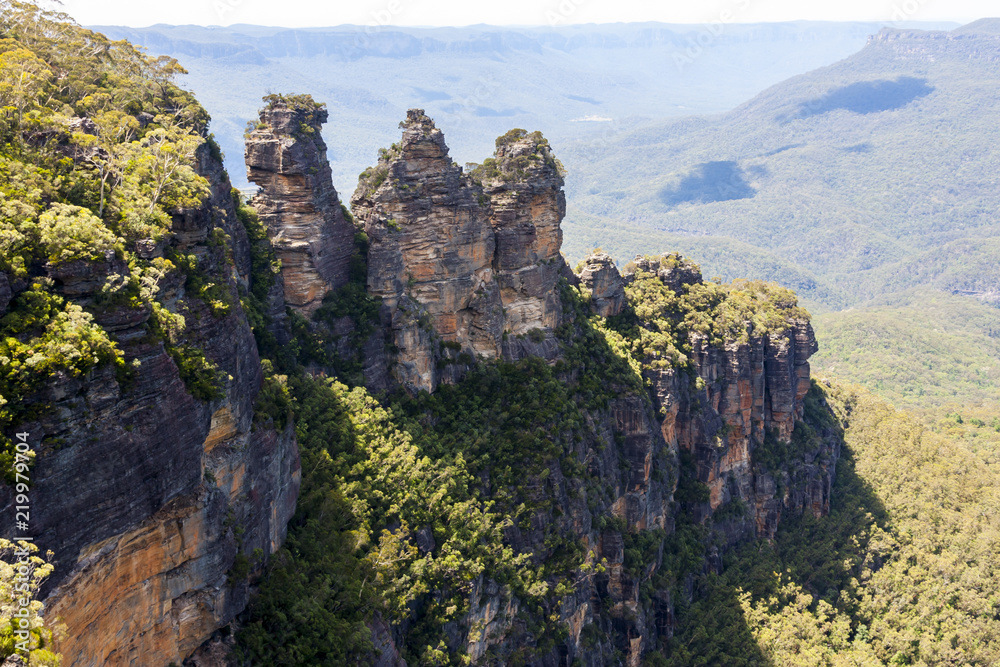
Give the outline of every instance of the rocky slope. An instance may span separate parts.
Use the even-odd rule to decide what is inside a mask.
[[[246,233],[236,216],[228,179],[218,158],[204,144],[198,152],[199,173],[208,179],[212,193],[200,208],[175,211],[168,241],[143,245],[142,254],[164,270],[156,274],[157,303],[183,316],[186,330],[174,346],[151,332],[149,304],[96,306],[96,299],[109,274],[129,275],[130,268],[116,259],[46,267],[58,293],[78,303],[94,306],[96,320],[119,344],[132,371],[129,378],[104,365],[81,378],[53,377],[36,401],[46,406],[35,420],[20,425],[40,451],[32,475],[32,531],[37,542],[54,552],[55,571],[49,582],[48,610],[67,627],[57,646],[65,665],[177,664],[245,607],[248,597],[247,572],[260,570],[265,559],[281,544],[296,502],[299,476],[298,452],[293,430],[254,422],[254,403],[263,379],[256,345],[238,298],[238,286],[247,286],[251,271]],[[209,401],[194,397],[182,378],[173,350],[198,348],[216,368],[222,386]],[[161,257],[196,257],[200,274],[221,285],[215,310],[195,293],[190,278]],[[10,487],[0,489],[4,534],[11,534],[14,497]]]
[[[736,501],[748,504],[753,531],[747,531],[759,537],[774,537],[782,509],[807,510],[818,516],[828,513],[835,463],[839,453],[836,441],[820,441],[820,446],[805,452],[803,458],[780,461],[780,469],[765,470],[754,459],[754,449],[774,440],[787,442],[794,439],[796,422],[804,417],[804,400],[810,386],[808,359],[818,348],[812,328],[807,319],[792,319],[789,327],[775,334],[752,335],[746,340],[728,341],[723,345],[711,345],[702,337],[695,337],[692,363],[697,377],[693,388],[689,378],[675,368],[646,370],[660,415],[664,438],[678,450],[692,453],[698,479],[709,487],[708,511]],[[650,272],[676,292],[702,281],[699,269],[692,264],[637,258],[624,282],[634,281],[635,272]]]
[[[489,468],[479,471],[483,498],[512,498],[522,518],[498,527],[495,545],[526,556],[545,577],[519,597],[509,583],[482,573],[467,581],[467,613],[440,628],[447,653],[466,653],[476,664],[638,664],[672,635],[677,601],[693,599],[693,572],[721,568],[718,549],[750,537],[772,537],[784,512],[826,513],[838,450],[835,435],[808,427],[809,356],[817,348],[808,321],[791,300],[705,284],[697,267],[674,256],[638,259],[623,276],[607,255],[590,256],[573,276],[560,254],[565,203],[561,167],[541,134],[515,130],[498,139],[494,156],[466,171],[451,161],[442,133],[420,109],[408,113],[401,142],[381,152],[378,165],[363,174],[351,204],[368,240],[361,243],[333,188],[319,131],[327,113],[309,98],[273,96],[247,136],[246,165],[262,191],[252,202],[267,230],[256,232],[235,206],[228,178],[209,143],[197,150],[197,172],[208,181],[209,195],[200,207],[174,210],[166,237],[139,241],[130,265],[117,254],[43,267],[56,293],[87,308],[123,351],[127,370],[102,365],[79,378],[56,376],[36,402],[48,406],[20,426],[41,448],[33,473],[33,535],[55,554],[56,572],[47,589],[48,612],[67,626],[58,647],[67,665],[180,664],[248,605],[249,580],[284,541],[302,479],[298,451],[283,381],[263,373],[258,343],[298,374],[337,375],[324,351],[361,356],[362,384],[381,391],[432,392],[463,381],[475,368],[497,360],[557,380],[565,394],[557,412],[530,426],[561,452],[517,454],[544,457],[544,473],[526,473],[512,489],[493,489]],[[399,665],[420,603],[404,617],[368,623],[382,664]],[[109,280],[128,280],[134,270],[149,300],[109,300],[101,294]],[[674,335],[687,360],[666,362],[647,342]],[[0,310],[6,310],[27,285],[0,272]],[[412,551],[434,555],[440,548],[430,527],[416,530]],[[720,303],[760,297],[722,329]],[[683,541],[700,556],[681,567],[667,555]],[[682,309],[653,319],[647,293]],[[13,493],[2,487],[3,521],[12,520]],[[273,273],[262,252],[275,254],[282,272]],[[764,309],[767,326],[753,323]]]

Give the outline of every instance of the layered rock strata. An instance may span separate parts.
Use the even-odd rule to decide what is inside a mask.
[[[57,645],[65,665],[125,665],[178,663],[244,608],[249,597],[246,571],[235,575],[240,561],[256,572],[284,540],[286,524],[294,511],[299,479],[298,451],[291,425],[279,433],[267,423],[254,424],[254,402],[263,380],[256,345],[238,298],[237,285],[249,281],[250,263],[245,233],[234,212],[229,179],[205,145],[199,150],[200,172],[210,181],[211,195],[201,208],[175,211],[170,242],[148,245],[152,256],[169,249],[198,259],[198,267],[225,289],[228,311],[214,313],[204,301],[187,292],[185,276],[176,270],[164,271],[155,284],[158,302],[185,315],[184,345],[198,348],[219,370],[223,381],[219,397],[205,402],[191,396],[162,340],[148,334],[149,307],[119,306],[95,310],[96,321],[117,341],[133,371],[131,379],[120,376],[112,368],[100,367],[81,378],[55,377],[37,401],[48,406],[35,421],[20,425],[39,452],[32,474],[32,530],[37,544],[54,552],[55,569],[47,589],[47,614],[64,622],[67,630]],[[130,271],[112,260],[48,268],[58,290],[66,297],[86,305],[109,273]],[[13,520],[11,489],[0,488],[1,521]],[[217,224],[232,238],[230,244],[218,244]]]
[[[579,275],[580,282],[591,294],[591,306],[597,314],[603,317],[610,317],[620,314],[625,303],[624,282],[611,257],[605,253],[595,253],[584,259]]]
[[[401,142],[382,152],[378,165],[363,174],[351,208],[369,236],[368,291],[381,300],[387,310],[394,343],[398,350],[393,375],[405,386],[433,391],[439,382],[450,377],[459,356],[464,353],[469,361],[479,356],[489,359],[499,356],[504,324],[503,308],[493,266],[496,242],[480,190],[449,157],[442,133],[421,110],[409,110]]]
[[[363,223],[371,245],[368,257],[368,292],[383,299],[397,353],[393,373],[399,382],[415,389],[433,390],[441,381],[454,381],[474,358],[522,357],[533,351],[550,357],[555,351],[550,332],[558,325],[561,312],[557,283],[565,265],[560,252],[565,202],[558,164],[542,136],[517,131],[498,140],[497,153],[474,175],[465,174],[450,158],[442,133],[420,109],[409,110],[401,142],[382,152],[377,165],[363,173],[351,204],[356,218]],[[536,343],[513,344],[536,329]]]
[[[687,374],[671,368],[646,371],[662,421],[663,437],[680,451],[692,453],[698,479],[708,485],[710,496],[706,512],[711,513],[730,501],[746,503],[749,514],[732,537],[737,540],[744,533],[773,538],[783,509],[807,510],[818,516],[828,512],[837,455],[836,438],[822,438],[798,459],[784,462],[779,470],[766,470],[755,460],[755,449],[795,439],[795,423],[803,417],[804,399],[810,387],[809,357],[819,349],[809,321],[794,318],[783,332],[750,335],[745,342],[728,342],[723,346],[711,346],[702,338],[694,338],[692,362],[697,378],[693,386]],[[678,293],[701,280],[700,270],[691,263],[671,257],[662,261],[637,257],[634,270],[653,273],[669,288]]]
[[[261,188],[251,202],[265,224],[278,257],[282,263],[285,303],[308,316],[319,307],[325,294],[347,283],[350,258],[354,251],[354,226],[345,219],[326,156],[326,146],[319,132],[328,115],[325,108],[310,101],[278,98],[262,109],[256,127],[246,135],[245,156],[249,180]]]
[[[537,132],[530,134],[515,130],[497,140],[497,150],[483,181],[484,192],[490,201],[490,222],[496,234],[496,252],[493,263],[505,312],[504,330],[513,335],[522,335],[534,329],[553,329],[560,323],[561,307],[556,287],[564,262],[560,252],[562,241],[561,221],[565,216],[566,204],[560,167],[545,140]]]

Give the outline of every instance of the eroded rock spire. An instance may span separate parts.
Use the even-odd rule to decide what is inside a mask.
[[[332,183],[331,171],[326,156],[326,146],[319,132],[328,115],[326,109],[307,95],[297,96],[269,96],[256,125],[247,135],[245,156],[249,179],[262,189],[251,201],[266,226],[277,256],[281,260],[286,302],[294,309],[309,314],[319,307],[325,294],[347,282],[355,228],[345,218],[338,195]]]

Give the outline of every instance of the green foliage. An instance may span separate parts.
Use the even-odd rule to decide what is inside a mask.
[[[228,285],[208,275],[206,271],[200,268],[197,256],[192,254],[184,255],[171,248],[164,254],[185,276],[185,288],[189,296],[195,297],[204,302],[213,316],[219,318],[224,317],[230,313],[232,306],[232,293]]]
[[[378,152],[379,159],[376,166],[367,168],[359,176],[359,182],[356,196],[369,197],[373,195],[386,180],[389,176],[390,164],[401,156],[401,144],[395,143],[388,148],[380,148]]]
[[[617,332],[624,345],[634,357],[653,369],[671,368],[690,369],[690,359],[696,346],[706,345],[744,344],[752,338],[774,337],[782,334],[796,322],[809,320],[809,314],[798,306],[794,293],[773,283],[740,280],[724,285],[701,281],[676,285],[680,291],[676,291],[655,273],[639,269],[634,271],[634,279],[626,286],[627,307],[622,314],[609,319],[607,326]],[[662,265],[661,272],[688,262],[676,255],[665,255],[655,260]]]
[[[45,279],[33,283],[12,302],[10,309],[0,320],[0,442],[2,449],[0,460],[5,475],[9,475],[14,459],[13,445],[7,436],[15,425],[46,409],[40,402],[39,391],[60,376],[79,378],[100,365],[124,366],[122,353],[101,327],[95,324],[91,315],[75,304],[67,302],[49,291],[51,286]]]
[[[930,290],[906,292],[893,299],[843,313],[821,315],[814,320],[821,351],[810,360],[815,372],[862,384],[901,407],[917,410],[1000,401],[1000,310],[971,298]]]
[[[24,663],[31,667],[59,667],[61,657],[51,651],[54,624],[43,616],[45,605],[38,599],[40,587],[53,570],[51,551],[43,558],[38,555],[38,547],[29,541],[13,542],[0,538],[0,658],[8,658],[16,654],[24,659],[26,653],[18,648],[17,643],[27,647],[27,659]],[[25,619],[13,615],[23,608],[28,613]],[[28,554],[25,558],[15,553],[22,550]],[[20,630],[27,630],[27,636],[16,634]]]
[[[680,466],[678,484],[674,494],[674,500],[680,503],[705,503],[709,501],[710,493],[709,487],[705,483],[699,482],[695,463],[689,451],[682,451],[679,456]]]
[[[368,237],[360,231],[355,234],[355,251],[350,258],[348,282],[339,288],[326,294],[320,307],[313,314],[311,322],[297,314],[291,313],[293,334],[298,346],[297,352],[299,361],[306,364],[314,363],[330,369],[343,381],[353,385],[364,384],[363,371],[363,347],[379,325],[381,299],[370,295],[367,291],[367,265]],[[346,355],[343,345],[337,343],[331,332],[336,331],[344,318],[350,319],[351,326]]]
[[[294,351],[278,346],[275,336],[269,329],[268,313],[269,309],[269,295],[276,282],[281,266],[268,237],[266,228],[259,218],[256,212],[244,199],[240,192],[234,188],[231,193],[237,217],[246,232],[249,244],[251,263],[249,291],[241,297],[241,304],[249,322],[262,358],[271,359],[283,370],[288,371],[294,367]]]
[[[592,314],[580,291],[562,281],[560,289],[565,321],[555,332],[563,347],[562,359],[556,362],[556,373],[573,375],[574,381],[571,386],[574,398],[587,408],[604,409],[612,399],[627,393],[638,393],[647,400],[640,363],[633,357],[628,341],[601,318]]]
[[[435,394],[396,395],[383,405],[361,388],[313,378],[298,371],[279,377],[265,361],[265,386],[258,404],[260,420],[293,411],[302,459],[303,479],[298,513],[290,525],[288,544],[273,560],[238,641],[243,657],[271,664],[336,664],[363,660],[371,648],[363,621],[377,613],[390,622],[407,623],[405,651],[408,660],[460,665],[463,658],[449,648],[445,628],[468,612],[472,584],[481,578],[494,580],[520,601],[522,611],[545,640],[538,645],[541,652],[566,633],[553,606],[574,590],[576,580],[604,571],[593,555],[549,521],[531,551],[516,553],[505,540],[505,530],[531,524],[538,513],[552,512],[557,481],[568,475],[585,480],[586,473],[573,454],[574,443],[589,436],[577,384],[562,377],[583,378],[570,361],[554,368],[532,357],[518,363],[479,364],[459,384],[441,386]],[[642,385],[626,359],[617,356],[587,319],[580,318],[580,332],[590,332],[574,353],[597,373],[600,363],[618,364],[624,391],[642,391]],[[679,567],[690,567],[693,547],[686,538],[664,549]],[[658,534],[641,538],[643,559],[665,540]]]
[[[182,335],[186,327],[185,318],[164,308],[158,301],[151,302],[152,311],[148,324],[151,333],[163,342],[166,351],[176,364],[180,377],[191,394],[202,401],[211,401],[223,397],[227,377],[214,363],[207,359],[203,351],[191,345],[185,343]]]
[[[206,402],[218,399],[223,397],[226,378],[225,374],[220,371],[217,366],[205,357],[204,352],[193,346],[187,345],[167,346],[167,351],[177,366],[180,377],[189,391],[194,397]]]
[[[64,376],[82,377],[100,365],[113,365],[122,383],[130,373],[118,349],[88,311],[101,315],[112,309],[152,307],[151,331],[163,337],[189,388],[201,399],[217,398],[222,377],[202,353],[179,338],[185,320],[157,304],[158,281],[175,268],[171,262],[141,260],[125,249],[137,238],[162,238],[171,226],[171,210],[201,205],[208,192],[207,181],[195,173],[196,156],[209,117],[191,95],[172,84],[172,77],[184,71],[171,57],[150,58],[126,42],[115,42],[76,25],[66,15],[14,0],[6,3],[0,21],[0,100],[4,109],[0,117],[0,269],[30,286],[18,293],[0,324],[0,412],[0,428],[4,433],[42,408],[40,389]],[[110,275],[100,292],[76,305],[56,296],[53,283],[36,278],[46,267],[116,257],[129,266],[129,275]],[[215,285],[189,261],[178,262],[189,272],[188,292],[203,298],[217,316],[228,311],[228,285]],[[186,299],[179,300],[177,309],[186,310]]]
[[[532,168],[541,164],[546,164],[556,171],[562,177],[567,172],[561,162],[554,157],[548,142],[539,131],[529,133],[525,130],[517,128],[509,131],[495,140],[498,155],[505,146],[524,140],[530,141],[534,147],[533,153],[506,158],[500,165],[496,158],[488,158],[481,164],[470,163],[466,165],[466,172],[474,183],[481,185],[487,182],[497,180],[510,182],[524,180]]]
[[[288,380],[294,402],[304,470],[311,471],[304,479],[300,510],[291,527],[288,554],[277,557],[279,576],[301,581],[320,574],[314,558],[333,562],[324,576],[344,575],[337,587],[321,589],[308,598],[336,595],[340,587],[353,587],[356,602],[330,622],[338,627],[377,609],[393,620],[407,617],[411,605],[419,601],[425,606],[410,635],[409,649],[415,657],[439,643],[443,623],[459,618],[467,608],[471,582],[483,574],[511,587],[527,601],[544,598],[548,588],[530,565],[529,554],[514,554],[509,547],[501,547],[501,530],[510,523],[491,502],[480,498],[459,434],[469,428],[467,411],[482,401],[462,409],[462,400],[471,394],[424,397],[415,404],[404,403],[390,413],[360,388],[350,390],[344,385],[296,375]],[[273,573],[250,613],[262,629],[280,621],[267,610],[282,608],[274,597],[284,598],[285,588],[271,588]],[[508,456],[519,461],[528,453],[510,450],[530,434],[519,431],[524,422],[511,415],[501,421],[500,442],[509,439]],[[333,531],[338,524],[340,546],[331,554],[314,550],[296,553],[307,546],[303,536]],[[429,531],[437,547],[431,552],[420,552],[413,545],[413,533],[419,529]],[[428,413],[448,423],[431,431],[425,430],[416,417]],[[240,641],[248,652],[264,639],[265,633],[255,633]],[[334,633],[328,641],[337,641],[339,648],[329,647],[328,655],[346,651],[343,633]],[[277,633],[309,634],[317,630],[316,625],[296,631],[290,624]],[[284,644],[286,651],[307,643],[297,636]],[[402,418],[406,428],[397,427],[397,410],[414,415]],[[489,454],[485,451],[471,457],[481,465]],[[455,402],[459,411],[437,412]],[[528,451],[534,456],[537,435]],[[543,372],[541,368],[521,371],[533,374]],[[333,538],[327,535],[320,542],[330,544]],[[429,591],[439,591],[437,596],[426,598]],[[317,514],[325,506],[332,514]]]
[[[51,208],[44,212],[38,219],[38,243],[52,265],[57,265],[79,260],[104,260],[108,254],[123,253],[121,241],[95,216],[87,209],[65,204],[53,204]]]
[[[1000,536],[1000,509],[995,492],[1000,474],[1000,438],[985,419],[975,417],[983,426],[967,426],[947,418],[931,429],[860,388],[825,389],[814,385],[813,400],[826,399],[846,426],[829,517],[784,516],[773,544],[747,543],[727,557],[722,577],[708,576],[699,583],[708,594],[677,612],[681,626],[665,651],[669,664],[826,665],[892,665],[995,664],[1000,656],[1000,621],[996,596],[1000,575],[994,556]],[[809,420],[812,430],[830,427],[829,416],[826,423]]]
[[[295,111],[315,112],[326,109],[326,104],[316,102],[310,94],[266,94],[262,99],[271,110],[278,106],[283,106]]]
[[[254,422],[265,423],[269,420],[279,432],[283,431],[293,418],[293,401],[288,386],[288,376],[275,373],[272,362],[268,359],[262,359],[262,367],[263,383],[257,396],[254,408]]]

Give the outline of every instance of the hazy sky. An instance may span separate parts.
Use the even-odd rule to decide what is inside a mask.
[[[299,27],[349,24],[390,25],[458,26],[480,23],[504,25],[564,25],[573,23],[655,21],[682,23],[741,22],[763,22],[797,20],[856,20],[889,22],[909,20],[943,20],[965,22],[986,16],[1000,16],[1000,0],[486,0],[231,0],[63,0],[62,8],[83,25],[114,24],[140,27],[158,23],[220,25],[243,23]]]

